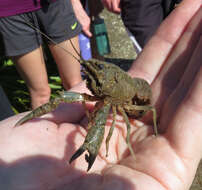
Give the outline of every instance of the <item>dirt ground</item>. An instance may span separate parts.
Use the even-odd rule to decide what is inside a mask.
[[[105,21],[107,28],[111,48],[111,52],[110,55],[105,56],[110,62],[110,60],[116,63],[125,70],[127,70],[130,66],[132,62],[136,57],[136,54],[131,41],[130,40],[126,32],[121,19],[119,15],[112,14],[105,10],[104,9],[100,15],[100,16],[105,19]],[[202,160],[199,166],[197,173],[193,183],[190,189],[191,190],[202,190]]]

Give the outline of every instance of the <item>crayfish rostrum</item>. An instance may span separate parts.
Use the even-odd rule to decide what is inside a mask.
[[[70,159],[70,163],[80,156],[84,152],[87,150],[89,154],[85,154],[85,158],[88,163],[88,167],[87,171],[91,168],[95,160],[100,148],[102,142],[104,137],[105,125],[110,110],[112,110],[113,116],[113,121],[108,135],[106,139],[106,148],[107,156],[108,152],[109,141],[112,135],[115,124],[115,117],[118,111],[122,116],[126,123],[127,128],[127,132],[126,141],[129,149],[132,155],[134,155],[129,139],[130,135],[130,123],[128,117],[132,116],[136,118],[140,118],[149,110],[153,111],[154,132],[157,136],[156,113],[155,108],[150,105],[151,95],[151,89],[149,84],[145,80],[138,78],[132,78],[124,71],[115,65],[93,59],[88,61],[80,61],[84,69],[83,71],[86,76],[86,81],[88,89],[92,92],[93,96],[86,94],[82,94],[74,92],[66,91],[61,93],[59,97],[56,98],[34,110],[15,124],[19,125],[33,118],[37,117],[54,110],[61,102],[65,102],[69,103],[76,102],[82,102],[85,104],[86,101],[96,101],[93,112],[87,114],[89,119],[88,124],[88,132],[84,142],[81,146]]]

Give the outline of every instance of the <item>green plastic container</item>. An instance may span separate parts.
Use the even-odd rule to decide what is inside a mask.
[[[105,20],[99,17],[95,17],[92,22],[93,29],[93,33],[95,37],[97,48],[99,55],[101,55],[102,56],[110,53],[110,47],[107,31],[106,26],[104,21]]]

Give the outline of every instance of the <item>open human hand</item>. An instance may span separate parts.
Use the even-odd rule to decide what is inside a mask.
[[[87,164],[83,156],[80,157],[70,165],[68,163],[69,159],[78,147],[82,144],[86,134],[86,121],[84,115],[84,111],[81,105],[75,104],[68,105],[62,104],[52,113],[45,115],[41,118],[35,119],[15,128],[13,127],[18,120],[25,115],[25,113],[12,117],[0,122],[0,189],[17,190],[36,190],[96,189],[100,190],[111,189],[130,189],[134,190],[155,189],[161,190],[166,189],[188,190],[194,177],[198,163],[202,156],[201,148],[202,142],[202,101],[201,97],[202,89],[201,50],[201,17],[202,13],[200,5],[197,8],[197,1],[184,0],[182,7],[175,11],[165,22],[169,22],[169,18],[172,18],[173,22],[184,12],[179,11],[191,5],[190,14],[183,14],[187,19],[186,23],[177,29],[173,28],[177,33],[175,43],[165,45],[163,37],[158,37],[167,25],[161,27],[150,43],[153,47],[155,45],[158,56],[154,55],[154,51],[148,51],[153,48],[148,44],[132,69],[136,68],[136,75],[141,75],[141,69],[138,69],[138,64],[144,61],[149,60],[154,56],[156,65],[153,65],[154,70],[146,73],[152,73],[160,65],[168,65],[172,63],[171,58],[164,59],[164,56],[175,57],[182,55],[177,53],[184,47],[183,52],[191,48],[190,54],[186,68],[185,74],[181,76],[170,97],[166,99],[164,98],[165,103],[158,106],[162,110],[159,128],[167,128],[166,132],[156,137],[152,135],[151,126],[145,124],[131,119],[132,130],[131,133],[131,140],[136,156],[136,160],[131,157],[125,142],[126,128],[124,123],[121,117],[117,116],[116,128],[110,141],[109,156],[105,157],[105,147],[104,142],[96,160],[90,171],[86,174]],[[184,35],[192,36],[191,40],[198,36],[194,43],[188,46],[186,41],[182,41]],[[148,79],[148,81],[157,81],[157,74],[144,74],[144,78]],[[156,95],[158,91],[154,91],[154,99],[158,103],[162,95]],[[105,131],[109,130],[111,122],[109,117]],[[154,86],[159,83],[152,82],[152,88],[162,89]],[[188,84],[189,89],[183,90],[181,89]],[[76,87],[76,91],[82,91],[81,87]],[[178,100],[179,96],[181,100],[174,104],[173,101]],[[143,71],[147,71],[146,62]],[[169,122],[168,118],[166,110],[169,110]],[[189,77],[193,70],[194,67],[195,73]],[[161,70],[158,75],[159,77],[164,70]],[[189,26],[185,25],[190,21]],[[180,34],[176,31],[181,30]],[[181,48],[177,48],[181,44]]]

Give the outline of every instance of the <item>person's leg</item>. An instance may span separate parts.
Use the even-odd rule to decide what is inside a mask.
[[[144,47],[145,45],[154,33],[162,21],[164,17],[164,15],[162,5],[162,0],[121,0],[121,13],[122,19],[124,24],[130,32],[134,35],[141,47]]]
[[[71,88],[82,81],[80,69],[80,63],[71,55],[66,52],[62,49],[56,45],[49,45],[50,49],[55,60],[57,64],[61,78],[62,78],[63,85],[65,89],[67,89]],[[66,49],[72,54],[79,59],[81,59],[80,58],[75,51],[72,46],[69,40],[65,40],[57,45],[61,46]],[[78,53],[79,51],[78,37],[75,37],[71,39],[72,42]]]
[[[47,74],[45,64],[44,62],[42,48],[40,47],[30,52],[20,56],[16,56],[12,57],[12,59],[16,65],[16,67],[22,78],[25,80],[30,93],[31,99],[31,106],[33,110],[43,104],[48,102],[50,97],[50,88],[48,84]]]
[[[0,18],[0,31],[2,35],[3,39],[6,56],[10,56],[16,65],[17,69],[26,83],[30,92],[31,98],[31,105],[33,109],[45,103],[49,100],[50,94],[50,89],[48,85],[47,75],[45,66],[43,56],[41,45],[42,41],[38,33],[32,28],[27,24],[30,23],[36,27],[39,27],[35,16],[33,11],[33,13],[27,13],[14,16]]]
[[[49,47],[58,67],[59,72],[62,79],[63,85],[66,90],[67,90],[82,81],[80,67],[80,63],[71,55],[66,52],[58,46],[61,46],[74,55],[80,59],[76,52],[74,50],[69,40],[70,38],[78,52],[80,52],[79,47],[77,35],[81,32],[81,26],[77,20],[75,15],[70,1],[64,0],[57,0],[57,1],[49,5],[47,9],[48,11],[41,10],[37,11],[37,18],[41,24],[41,28],[43,29],[43,32],[47,34],[53,41],[49,41]]]

